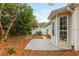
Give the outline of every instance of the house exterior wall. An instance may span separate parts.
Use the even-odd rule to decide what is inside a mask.
[[[58,33],[58,22],[57,17],[58,19],[57,14],[54,19],[52,19],[50,26],[49,30],[50,28],[49,32],[51,33],[49,33],[51,37],[51,42],[56,45],[57,45]],[[54,23],[54,36],[52,32],[53,26],[53,21]]]
[[[56,46],[58,42],[57,42],[59,38],[59,24],[58,15],[56,15],[56,21],[55,19],[56,25],[55,23],[56,27],[55,32],[56,42]]]
[[[79,50],[79,6],[78,6],[74,8],[74,12],[72,14],[72,31],[71,35],[72,33],[71,38],[72,36],[71,41],[73,43],[71,43],[74,47],[75,50]]]
[[[71,46],[74,46],[75,50],[79,50],[79,5],[75,5],[71,8],[73,8],[73,12],[70,12],[70,9],[68,13],[68,9],[67,12],[63,12],[58,14],[55,15],[57,15],[55,19],[52,20],[55,20],[56,23],[54,24],[56,25],[55,32],[56,33],[55,36],[51,35],[52,36],[51,41],[55,42],[55,45],[57,41],[57,45],[60,46],[67,48],[71,48]],[[60,26],[59,22],[60,24],[59,18],[64,15],[67,15],[68,17],[68,36],[67,34],[68,38],[67,42],[65,41],[59,40],[60,38],[59,39],[60,34],[59,33],[60,28],[59,24]],[[51,17],[52,17],[52,16],[51,15]],[[51,28],[52,28],[52,27],[51,26]],[[52,31],[51,30],[51,32],[52,32]],[[55,38],[55,39],[54,40],[54,38]]]
[[[71,43],[71,39],[72,29],[72,25],[71,14],[68,12],[64,12],[66,13],[62,13],[57,15],[56,16],[52,21],[50,27],[50,32],[51,38],[51,42],[59,46],[65,47],[66,48],[70,48]],[[60,17],[62,16],[66,16],[64,15],[68,16],[68,37],[67,42],[60,40],[59,35],[60,37],[60,32],[59,34],[60,28]],[[53,28],[52,23],[55,22],[55,27],[54,25],[55,31],[55,35],[53,37],[52,32],[52,26]]]
[[[71,48],[71,35],[72,31],[71,33],[72,27],[72,21],[71,23],[72,19],[71,21],[71,16],[69,12],[63,12],[65,13],[58,14],[57,18],[58,16],[57,21],[57,25],[58,23],[57,28],[57,35],[58,33],[57,38],[57,45],[65,48]],[[60,40],[60,17],[62,17],[63,16],[67,16],[68,17],[67,21],[68,23],[67,27],[68,25],[67,30],[68,28],[67,33],[67,38],[68,36],[67,41],[64,41]]]
[[[50,29],[51,33],[50,32],[51,38],[51,42],[54,44],[58,43],[56,41],[56,17],[52,20]],[[52,33],[53,25],[53,21],[54,23],[54,36]]]
[[[79,50],[79,7],[78,5],[75,9],[75,50]]]
[[[76,24],[75,19],[75,10],[72,14],[72,28],[71,33],[72,31],[71,36],[71,42],[72,46],[76,47],[75,46],[75,38],[76,40],[75,35],[76,35],[75,32],[76,31],[75,24]]]
[[[68,42],[71,46],[72,44],[72,38],[71,40],[72,36],[72,13],[69,13],[68,16]]]
[[[59,46],[67,48],[71,48],[72,45],[76,46],[75,45],[75,22],[74,24],[75,20],[75,19],[74,15],[75,17],[75,12],[71,13],[69,12],[65,12],[57,15],[56,16],[52,21],[49,27],[50,31],[49,29],[49,33],[51,36],[51,42]],[[60,35],[59,31],[60,29],[60,17],[62,16],[68,16],[68,22],[67,20],[68,24],[68,36],[67,34],[68,37],[67,42],[63,41],[61,41],[59,37]],[[55,24],[55,35],[53,37],[52,32],[52,24],[54,20]]]

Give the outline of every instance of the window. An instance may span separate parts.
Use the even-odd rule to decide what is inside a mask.
[[[60,40],[68,41],[67,40],[67,16],[63,16],[65,17],[60,17]]]
[[[54,23],[53,21],[52,28],[52,35],[56,34],[54,32]]]

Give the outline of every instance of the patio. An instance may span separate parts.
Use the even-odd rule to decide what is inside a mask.
[[[51,39],[46,39],[44,36],[44,39],[33,39],[26,45],[25,49],[36,50],[64,50],[64,48],[62,48],[51,43],[50,40]]]

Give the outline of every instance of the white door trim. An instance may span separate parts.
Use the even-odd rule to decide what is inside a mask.
[[[69,40],[68,39],[69,34],[68,33],[69,33],[68,30],[68,24],[69,26],[68,22],[68,18],[69,20],[68,15],[63,15],[59,17],[59,41],[60,39],[60,17],[62,17],[67,16],[67,41],[64,41],[68,43]]]

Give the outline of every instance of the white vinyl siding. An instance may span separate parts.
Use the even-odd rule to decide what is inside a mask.
[[[72,17],[72,29],[71,38],[72,36],[71,41],[71,43],[74,47],[75,45],[75,29],[76,31],[75,26],[75,12],[73,12]]]
[[[79,7],[76,7],[75,10],[75,50],[79,50]]]
[[[56,44],[56,17],[52,20],[52,23],[51,23],[51,41],[53,44]],[[54,35],[53,35],[53,29],[54,29]],[[53,26],[53,23],[54,23],[54,26]],[[53,27],[55,27],[53,28]]]

